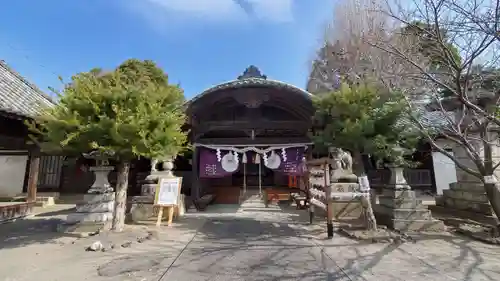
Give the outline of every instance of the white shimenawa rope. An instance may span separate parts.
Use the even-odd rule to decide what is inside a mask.
[[[236,146],[220,145],[214,145],[194,144],[198,147],[203,147],[215,150],[217,150],[217,152],[220,156],[220,150],[224,150],[231,151],[239,153],[244,153],[250,151],[255,152],[259,154],[263,154],[268,153],[275,150],[282,150],[282,154],[287,148],[298,148],[302,147],[307,150],[309,143],[297,143],[299,144],[279,145],[271,145],[267,148],[261,149],[256,147],[254,144],[254,146],[234,145]],[[243,148],[238,148],[237,146],[241,146]]]

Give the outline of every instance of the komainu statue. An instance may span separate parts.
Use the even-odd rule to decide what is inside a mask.
[[[335,148],[333,147],[329,149],[329,154],[331,170],[331,180],[338,182],[357,182],[357,176],[353,174],[352,168],[353,164],[353,160],[351,154],[347,151],[340,148]]]

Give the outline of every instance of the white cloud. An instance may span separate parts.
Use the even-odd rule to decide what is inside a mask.
[[[232,0],[138,0],[142,1],[151,3],[151,8],[162,8],[167,11],[181,13],[188,15],[202,17],[206,19],[221,19],[225,20],[234,19],[241,19],[241,17],[246,17],[246,14],[242,8]]]
[[[181,18],[186,19],[195,18],[205,21],[245,21],[251,19],[255,19],[270,22],[287,22],[293,20],[292,5],[294,0],[128,0],[129,8],[140,13],[145,18],[153,23],[163,22],[171,18]]]
[[[293,0],[245,0],[251,4],[255,15],[257,18],[266,20],[270,21],[287,22],[293,20]]]

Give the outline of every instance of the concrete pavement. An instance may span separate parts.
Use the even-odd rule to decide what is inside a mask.
[[[139,243],[135,242],[128,248],[117,247],[105,252],[86,252],[82,249],[93,241],[121,241],[132,240],[146,231],[157,228],[149,226],[131,226],[128,232],[121,235],[99,236],[80,239],[58,236],[46,229],[44,221],[39,218],[23,222],[31,227],[19,227],[0,225],[0,258],[0,281],[39,280],[55,281],[70,280],[122,281],[135,280],[147,281],[168,280],[172,281],[225,280],[343,280],[397,281],[500,280],[500,250],[498,246],[487,245],[457,236],[445,235],[424,236],[416,242],[398,245],[392,244],[363,244],[337,235],[333,240],[325,240],[324,223],[308,225],[306,212],[272,206],[266,209],[255,197],[240,206],[210,206],[207,213],[190,213],[171,227],[162,227],[157,230],[157,239]]]

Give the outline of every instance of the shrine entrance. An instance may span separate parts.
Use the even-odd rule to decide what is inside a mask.
[[[250,66],[238,79],[211,88],[190,100],[187,112],[190,129],[190,140],[194,147],[192,163],[192,175],[191,197],[198,198],[208,193],[216,195],[216,203],[238,203],[245,194],[250,191],[262,193],[266,188],[287,187],[290,183],[290,176],[300,175],[305,154],[311,142],[307,134],[312,125],[311,118],[314,112],[310,94],[298,88],[279,81],[269,80],[254,66]]]

